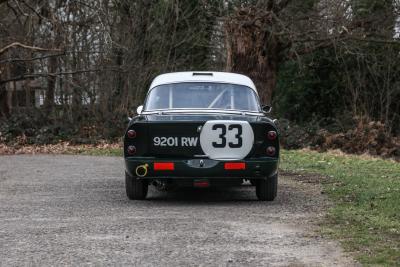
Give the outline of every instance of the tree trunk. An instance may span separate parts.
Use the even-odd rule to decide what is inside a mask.
[[[8,98],[9,93],[7,89],[8,89],[8,84],[10,83],[5,83],[7,84],[0,85],[0,117],[5,116],[9,116],[10,114],[10,108]],[[8,64],[3,64],[5,65],[0,66],[0,82],[3,78],[5,80],[9,78],[10,76],[10,68]]]
[[[259,92],[261,100],[263,104],[270,104],[272,99],[272,95],[276,87],[278,72],[278,66],[280,62],[279,54],[281,45],[277,37],[273,35],[265,29],[272,27],[272,12],[266,11],[261,14],[254,9],[249,8],[239,10],[225,22],[226,43],[227,51],[227,58],[226,67],[227,71],[235,72],[244,74],[250,77],[255,84]]]
[[[47,83],[47,88],[44,106],[47,111],[52,111],[54,106],[55,89],[56,81],[56,77],[54,76],[48,76]],[[55,57],[50,57],[49,60],[48,69],[49,73],[55,73],[57,69],[57,58]]]

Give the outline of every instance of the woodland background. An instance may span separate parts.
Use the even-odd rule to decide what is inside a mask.
[[[225,0],[47,0],[0,0],[0,142],[9,146],[22,146],[32,144],[48,144],[66,141],[73,143],[95,143],[101,140],[115,141],[122,135],[128,117],[142,102],[152,79],[158,74],[175,71],[198,70],[232,71],[248,75],[255,81],[264,104],[270,103],[275,108],[271,116],[278,119],[284,146],[288,148],[310,147],[318,150],[339,149],[352,153],[367,153],[400,158],[400,0],[251,0],[247,1]]]

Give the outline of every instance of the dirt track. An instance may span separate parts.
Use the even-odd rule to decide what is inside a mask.
[[[256,200],[254,188],[250,186],[227,189],[209,189],[205,190],[183,189],[174,192],[166,193],[150,190],[149,201],[129,201],[125,195],[122,158],[79,156],[53,156],[49,155],[27,156],[0,156],[0,265],[83,265],[87,264],[104,265],[179,266],[245,266],[351,266],[355,263],[345,256],[337,243],[323,239],[314,233],[315,224],[323,214],[324,198],[318,185],[298,182],[287,176],[281,176],[278,197],[275,202],[260,202]]]

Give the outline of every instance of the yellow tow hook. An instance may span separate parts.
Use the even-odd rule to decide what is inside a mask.
[[[147,174],[148,173],[148,169],[149,165],[146,163],[147,164],[140,165],[136,167],[135,172],[137,176],[141,177],[145,177]]]

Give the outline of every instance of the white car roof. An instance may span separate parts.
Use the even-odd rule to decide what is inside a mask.
[[[178,72],[163,74],[156,77],[151,84],[150,90],[155,87],[161,85],[166,84],[188,82],[204,82],[227,83],[232,84],[243,85],[251,88],[257,93],[256,87],[250,78],[244,75],[234,73],[222,72],[213,72],[197,71],[192,72]]]

